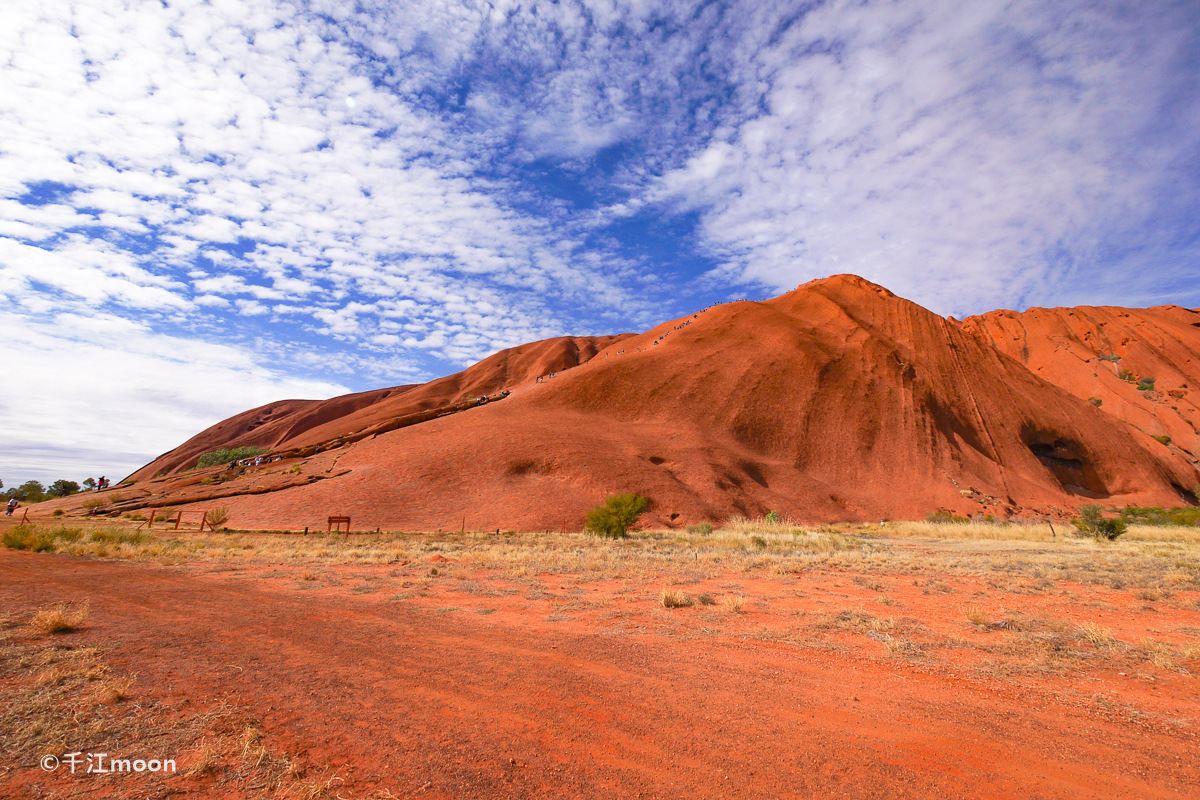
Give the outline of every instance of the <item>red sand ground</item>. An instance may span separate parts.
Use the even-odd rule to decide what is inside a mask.
[[[305,583],[297,566],[165,567],[0,551],[0,605],[15,613],[63,599],[91,598],[87,629],[61,638],[65,644],[101,644],[115,668],[138,676],[131,703],[153,700],[187,712],[230,701],[260,716],[272,751],[298,755],[313,773],[336,775],[335,795],[458,798],[833,798],[1193,798],[1200,795],[1195,678],[1144,666],[1123,674],[1102,663],[1063,673],[998,680],[979,667],[979,650],[950,648],[939,658],[915,661],[889,655],[879,642],[852,632],[802,647],[788,640],[798,618],[868,608],[884,589],[905,615],[926,621],[933,639],[1003,638],[1005,632],[979,632],[962,619],[964,597],[1009,612],[1094,620],[1099,606],[1119,637],[1145,622],[1128,593],[1060,582],[1054,592],[1012,593],[949,577],[951,595],[919,590],[905,575],[881,576],[883,587],[863,588],[835,570],[764,579],[732,574],[686,587],[691,590],[746,594],[747,614],[733,615],[711,607],[663,610],[653,579],[616,584],[559,574],[515,583],[461,564],[441,563],[442,577],[429,578],[430,565],[319,567],[320,584]],[[3,773],[4,796],[122,796],[117,779],[45,774],[33,767]],[[154,795],[261,796],[267,790],[217,791],[205,778],[163,777]],[[1149,613],[1159,630],[1195,630],[1200,618],[1193,596]],[[361,586],[413,586],[422,588],[395,599],[395,588],[359,594]]]
[[[1199,315],[1183,310],[1112,313],[1124,321],[1118,344],[1136,369],[1154,369],[1171,402],[1136,398],[1098,408],[1082,396],[1091,392],[1056,362],[1034,365],[1044,348],[1036,336],[1014,333],[993,348],[985,330],[1018,324],[1002,314],[993,322],[947,320],[853,275],[808,283],[772,301],[722,304],[635,336],[548,340],[497,354],[462,373],[430,383],[311,403],[291,401],[229,419],[136,473],[137,484],[105,494],[120,497],[111,512],[168,506],[196,509],[226,505],[237,528],[322,528],[328,515],[350,515],[357,529],[579,529],[586,511],[609,494],[631,490],[649,496],[653,505],[643,524],[660,528],[771,511],[806,520],[917,519],[940,509],[968,515],[1067,517],[1082,503],[1169,505],[1196,502],[1190,490],[1200,482],[1180,412],[1170,407],[1190,376],[1189,354],[1200,351],[1200,328],[1174,319]],[[185,472],[205,450],[255,442],[287,458],[234,476],[221,467]],[[1167,420],[1180,441],[1167,448],[1148,437],[1150,413]],[[1003,352],[1020,336],[1028,338],[1032,370]],[[509,387],[512,396],[476,408],[471,397]],[[79,496],[34,510],[81,512]],[[1130,395],[1131,387],[1109,375],[1115,391]],[[554,379],[534,381],[553,369]]]

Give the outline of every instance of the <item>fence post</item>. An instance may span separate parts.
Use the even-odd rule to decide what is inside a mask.
[[[206,523],[208,523],[207,516],[208,512],[206,509],[203,514],[200,526],[200,532],[203,533],[204,529]],[[210,526],[213,530],[215,533],[215,527]]]

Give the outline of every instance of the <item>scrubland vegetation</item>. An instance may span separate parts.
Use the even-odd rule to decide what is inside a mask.
[[[599,578],[687,574],[710,576],[733,571],[783,575],[824,568],[874,574],[901,572],[921,575],[1005,577],[1153,590],[1200,590],[1200,527],[1132,524],[1118,541],[1081,536],[1070,525],[913,522],[859,525],[804,525],[788,520],[734,518],[718,526],[690,525],[681,530],[630,531],[625,538],[598,537],[585,533],[450,532],[446,533],[313,534],[246,532],[139,531],[104,524],[16,526],[2,533],[3,545],[11,549],[177,564],[191,562],[329,564],[393,564],[444,556],[511,577],[572,573]],[[920,538],[945,541],[946,545],[926,552],[905,543]]]

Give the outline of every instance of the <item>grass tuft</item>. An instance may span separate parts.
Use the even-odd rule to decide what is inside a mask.
[[[1118,641],[1110,630],[1094,623],[1087,622],[1080,625],[1079,629],[1084,638],[1094,646],[1100,648],[1112,648],[1117,646]]]
[[[723,598],[722,603],[729,613],[744,613],[745,597],[738,595],[730,595]]]
[[[679,608],[690,607],[694,605],[694,598],[687,592],[676,590],[663,590],[661,594],[660,599],[662,606],[666,608]]]

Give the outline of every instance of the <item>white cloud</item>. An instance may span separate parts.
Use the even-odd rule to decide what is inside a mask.
[[[0,312],[0,340],[5,342],[3,365],[6,378],[0,386],[0,436],[6,444],[0,452],[0,476],[11,486],[17,479],[51,481],[60,477],[76,480],[105,473],[110,477],[123,477],[203,429],[231,415],[276,400],[288,398],[324,398],[348,391],[342,384],[282,376],[246,350],[153,333],[145,327],[117,317],[62,314],[44,323],[31,324],[29,318]]]
[[[1146,134],[1175,90],[1172,68],[1189,33],[1168,28],[1154,10],[1113,16],[1090,4],[912,2],[890,4],[835,2],[820,6],[773,43],[753,53],[763,80],[763,113],[748,117],[662,179],[657,196],[702,212],[704,238],[725,262],[723,275],[783,290],[814,277],[845,271],[862,274],[942,311],[975,312],[1028,300],[1048,302],[1068,283],[1077,299],[1093,285],[1080,276],[1103,274],[1098,254],[1115,229],[1128,238],[1139,226],[1153,227],[1157,193],[1174,178],[1171,162],[1196,147],[1183,138],[1149,148]]]

